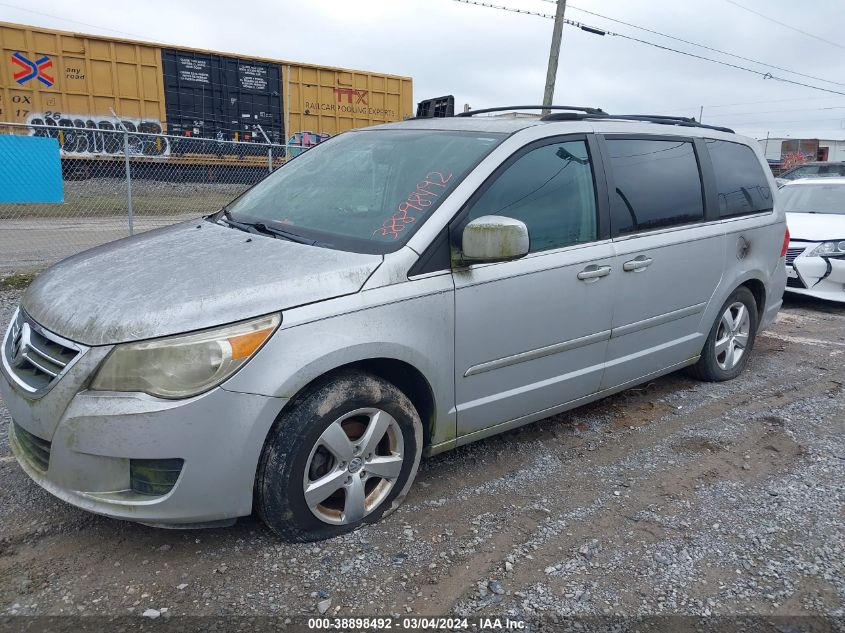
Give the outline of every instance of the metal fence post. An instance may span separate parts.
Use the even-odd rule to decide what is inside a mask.
[[[4,122],[0,115],[0,133],[31,134],[57,139],[64,173],[64,203],[0,203],[0,268],[48,264],[91,247],[151,229],[199,217],[228,203],[296,153],[307,150],[300,144],[269,143],[268,135],[246,141],[194,138],[165,134],[162,130],[147,132],[138,130],[139,124],[132,119],[122,120],[113,112],[114,122],[99,121],[96,128],[80,128],[65,125]],[[124,174],[120,173],[119,153],[122,145]],[[121,176],[124,180],[125,192],[120,189]],[[72,234],[67,231],[68,224],[75,229]]]
[[[272,142],[264,131],[260,124],[257,124],[256,126],[263,136],[265,140],[268,145],[268,172],[272,174],[273,168],[272,145]]]
[[[125,167],[125,174],[127,185],[127,210],[129,235],[132,236],[134,232],[133,221],[133,206],[131,186],[131,177],[129,155],[128,130],[116,113],[114,109],[110,107],[109,109],[123,132]]]
[[[125,169],[125,173],[127,188],[127,197],[128,223],[129,235],[132,236],[134,232],[133,221],[133,209],[132,190],[131,175],[129,155],[128,131],[124,131],[123,135],[124,147]]]

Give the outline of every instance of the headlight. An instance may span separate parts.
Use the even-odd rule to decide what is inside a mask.
[[[845,255],[845,240],[841,241],[824,242],[820,244],[811,251],[807,256],[838,256]]]
[[[280,315],[272,315],[249,321],[201,332],[140,342],[117,345],[106,358],[95,377],[90,389],[105,391],[142,392],[159,397],[175,399],[193,396],[220,384],[246,363],[269,337],[280,323]]]

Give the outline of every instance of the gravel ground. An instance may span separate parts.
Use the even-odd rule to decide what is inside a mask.
[[[202,182],[180,181],[172,173],[169,180],[159,180],[135,177],[133,172],[132,188],[133,194],[141,196],[160,195],[170,197],[185,197],[218,194],[234,197],[243,191],[250,183],[258,180],[266,174],[266,170],[254,175],[246,171],[236,177],[231,174],[225,176],[230,182]],[[65,194],[69,197],[83,197],[92,195],[113,193],[116,189],[120,189],[125,183],[119,178],[90,178],[82,180],[65,180],[63,184]]]
[[[730,383],[704,384],[678,373],[580,409],[424,461],[406,504],[382,523],[334,540],[310,545],[279,543],[253,516],[231,528],[202,531],[165,531],[94,516],[58,501],[30,482],[9,454],[6,434],[9,415],[0,403],[0,615],[65,614],[160,615],[372,615],[439,614],[554,620],[574,615],[824,615],[845,621],[845,307],[796,299],[788,300],[773,329],[761,335],[745,375]],[[19,292],[0,293],[0,322],[7,324]]]

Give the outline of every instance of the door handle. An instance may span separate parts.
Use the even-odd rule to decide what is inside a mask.
[[[653,261],[652,259],[642,255],[623,264],[623,270],[627,272],[641,272],[651,265]]]
[[[599,266],[591,264],[577,274],[577,278],[586,282],[596,281],[600,278],[609,275],[611,272],[611,266]]]

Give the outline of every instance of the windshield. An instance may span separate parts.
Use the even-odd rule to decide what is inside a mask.
[[[292,160],[252,188],[227,207],[231,219],[241,222],[262,223],[324,246],[368,253],[384,253],[397,250],[473,167],[505,137],[501,134],[422,130],[369,130],[344,133],[320,144]]]
[[[838,163],[833,164],[813,165],[800,166],[783,173],[780,177],[789,180],[799,179],[809,177],[838,177],[845,176],[845,165]]]
[[[818,166],[809,166],[797,167],[784,173],[779,177],[790,180],[799,179],[816,175],[818,174]]]
[[[845,215],[845,184],[819,184],[807,185],[797,184],[786,187],[780,190],[781,202],[786,212],[793,213],[809,213]]]

